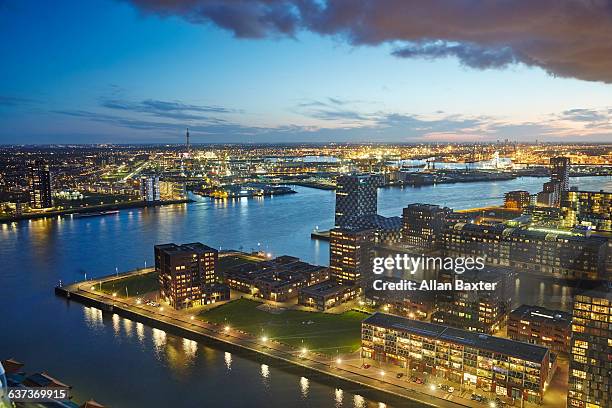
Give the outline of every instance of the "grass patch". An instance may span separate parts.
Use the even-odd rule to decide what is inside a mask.
[[[350,311],[340,314],[287,310],[279,314],[274,314],[256,309],[261,303],[246,299],[239,299],[201,313],[198,317],[204,320],[222,324],[228,323],[232,328],[238,329],[259,336],[265,335],[271,339],[296,347],[305,347],[311,350],[331,355],[352,352],[360,348],[361,323],[368,315],[360,312]],[[310,321],[314,323],[305,324]]]
[[[126,293],[131,297],[148,293],[158,291],[159,287],[158,275],[156,272],[152,272],[141,275],[135,275],[102,283],[102,292],[108,294],[117,293],[117,297],[126,297]],[[97,285],[95,289],[99,289]]]

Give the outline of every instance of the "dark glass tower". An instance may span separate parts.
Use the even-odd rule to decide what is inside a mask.
[[[40,160],[37,160],[30,163],[28,178],[30,194],[30,207],[37,209],[53,207],[52,186],[52,182],[51,173],[48,164]]]
[[[377,189],[379,182],[378,177],[369,175],[347,175],[341,176],[337,179],[335,217],[335,227],[350,227],[355,220],[363,216],[376,214],[377,210]]]

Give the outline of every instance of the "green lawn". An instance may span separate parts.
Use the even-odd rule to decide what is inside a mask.
[[[340,314],[333,314],[287,310],[277,315],[256,309],[261,303],[245,299],[238,299],[208,311],[202,312],[198,317],[204,320],[222,324],[226,323],[232,327],[256,335],[266,336],[271,339],[297,347],[303,346],[311,350],[331,355],[352,352],[358,349],[360,345],[360,337],[361,323],[368,315],[360,312],[350,311]]]
[[[130,276],[108,282],[102,283],[102,292],[109,294],[116,293],[118,297],[126,297],[126,286],[128,295],[131,297],[151,292],[158,291],[159,286],[158,279],[158,274],[155,272],[140,275]],[[99,290],[98,285],[94,289]]]

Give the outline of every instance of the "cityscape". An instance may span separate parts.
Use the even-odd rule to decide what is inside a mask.
[[[593,45],[612,38],[612,29],[599,4],[516,5],[515,12],[498,5],[417,4],[412,2],[258,1],[97,1],[89,4],[67,1],[47,21],[48,5],[0,3],[1,32],[19,39],[0,48],[8,58],[0,88],[0,408],[35,407],[84,408],[125,407],[333,407],[612,408],[612,109],[607,105],[611,81],[605,47],[584,49],[578,42],[554,43],[562,34],[549,27],[554,14]],[[41,56],[41,71],[32,75],[32,56],[20,52],[30,46]],[[179,59],[201,48],[223,60]],[[399,63],[419,78],[405,82],[397,76]],[[33,17],[41,25],[23,36],[21,23]],[[542,24],[539,30],[515,21],[528,15]],[[470,12],[487,19],[487,26],[474,28]],[[448,29],[422,27],[418,15]],[[380,74],[357,67],[359,63],[379,68]],[[580,54],[584,61],[559,50],[560,46]],[[490,86],[509,98],[491,97]],[[430,90],[418,84],[431,76]],[[330,82],[323,73],[340,74]]]

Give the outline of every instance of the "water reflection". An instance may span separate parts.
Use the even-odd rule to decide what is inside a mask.
[[[267,387],[269,386],[269,379],[270,373],[268,365],[264,364],[261,364],[261,372],[262,380],[263,384]]]
[[[101,310],[94,307],[83,307],[85,321],[88,327],[94,330],[102,329],[104,325],[103,320],[103,314]]]
[[[138,339],[141,344],[144,343],[144,326],[142,323],[138,322],[136,324],[136,332]]]
[[[198,347],[198,345],[196,341],[184,338],[183,339],[183,349],[184,353],[188,360],[192,360],[195,358]]]
[[[114,313],[112,316],[112,323],[113,329],[115,333],[116,337],[119,337],[120,331],[120,319],[119,315]]]
[[[232,359],[232,354],[228,352],[224,352],[224,360],[226,367],[228,371],[231,371]]]
[[[162,330],[153,327],[152,332],[152,337],[156,352],[156,353],[160,354],[162,350],[166,343],[166,332]]]
[[[307,378],[303,377],[301,377],[300,380],[300,385],[301,393],[303,398],[307,398],[308,397],[309,385],[309,381]]]
[[[335,402],[335,406],[338,407],[342,406],[343,398],[343,391],[344,390],[336,388],[338,389],[335,389],[334,398]]]

